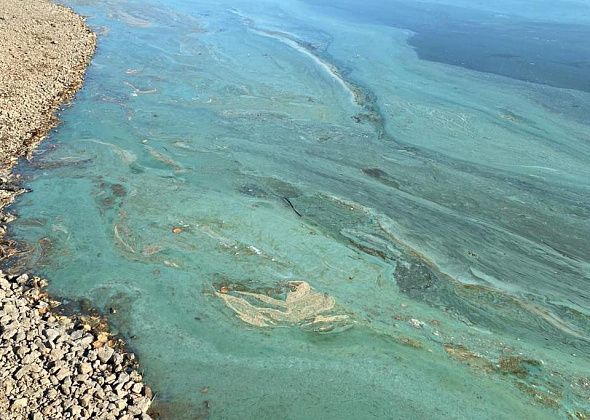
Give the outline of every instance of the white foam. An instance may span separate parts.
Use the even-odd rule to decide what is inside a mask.
[[[350,96],[351,101],[355,104],[357,104],[356,95],[346,82],[334,68],[331,64],[327,63],[319,57],[300,45],[300,44],[293,40],[276,32],[270,32],[253,28],[249,28],[249,30],[259,35],[275,39],[289,46],[309,58],[323,70],[324,70],[327,75],[338,83]]]

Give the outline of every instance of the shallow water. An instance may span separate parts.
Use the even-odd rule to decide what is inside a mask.
[[[12,210],[21,216],[12,226],[14,235],[25,240],[20,261],[51,278],[51,292],[74,301],[85,297],[109,315],[114,328],[140,357],[147,379],[158,395],[154,409],[166,418],[515,418],[552,418],[589,412],[590,268],[590,184],[589,93],[536,84],[420,59],[408,42],[413,33],[343,11],[336,14],[296,1],[183,1],[147,2],[105,1],[71,3],[100,34],[98,51],[76,103],[61,114],[63,122],[32,162],[20,168],[32,193],[22,197]],[[218,292],[240,299],[247,295],[254,314],[269,313],[293,291],[293,281],[304,281],[334,306],[303,319],[282,313],[273,327],[251,325]]]

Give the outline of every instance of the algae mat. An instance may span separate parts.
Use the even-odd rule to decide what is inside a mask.
[[[22,254],[13,264],[33,267],[51,279],[51,291],[68,299],[72,308],[87,298],[109,315],[114,328],[140,356],[147,379],[158,393],[154,407],[163,418],[549,418],[588,415],[590,390],[589,336],[590,174],[588,133],[590,98],[583,90],[567,90],[419,59],[408,43],[412,34],[369,16],[296,1],[105,1],[68,3],[86,16],[99,35],[99,48],[76,104],[62,112],[63,122],[33,161],[19,167],[31,191],[11,209],[21,217],[11,226],[13,235],[22,240]],[[464,15],[485,25],[488,14]],[[517,14],[526,21],[527,8]]]

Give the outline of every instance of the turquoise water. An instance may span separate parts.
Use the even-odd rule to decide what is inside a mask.
[[[147,379],[157,393],[154,409],[164,418],[337,418],[553,418],[590,412],[590,241],[590,113],[589,93],[552,87],[552,74],[539,73],[536,84],[509,77],[422,59],[410,44],[413,33],[366,14],[296,1],[172,1],[152,2],[100,0],[67,3],[86,16],[99,35],[99,47],[77,101],[60,115],[63,121],[31,162],[19,168],[31,190],[11,209],[21,217],[12,225],[13,234],[23,240],[23,253],[15,268],[26,265],[51,278],[50,291],[72,303],[86,299],[109,315],[112,326],[139,356]],[[302,280],[313,288],[300,305],[320,302],[321,310],[306,312],[283,303]],[[281,313],[261,327],[244,316],[243,308],[258,314]]]

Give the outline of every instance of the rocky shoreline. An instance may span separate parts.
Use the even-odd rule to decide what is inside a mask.
[[[98,315],[65,315],[59,311],[60,304],[45,293],[46,281],[26,274],[6,274],[0,271],[0,419],[87,418],[112,419],[150,418],[147,413],[153,397],[150,389],[143,384],[134,355],[125,350],[124,343],[109,334],[106,321]],[[70,100],[82,85],[85,71],[94,53],[96,36],[86,25],[84,19],[69,9],[46,0],[0,0],[0,262],[4,263],[18,252],[13,242],[5,238],[7,225],[15,217],[4,212],[5,207],[24,191],[12,170],[21,157],[31,157],[36,146],[58,122],[56,113],[61,105]]]
[[[61,315],[54,310],[59,304],[51,299],[43,290],[47,282],[37,277],[30,278],[27,274],[19,276],[7,276],[0,272],[0,326],[2,342],[0,346],[0,416],[5,419],[84,418],[117,419],[150,418],[146,413],[151,403],[152,391],[142,383],[142,376],[137,370],[134,355],[116,350],[117,342],[101,326],[106,325],[99,318],[87,316],[74,317]]]

